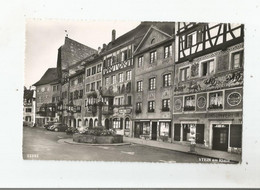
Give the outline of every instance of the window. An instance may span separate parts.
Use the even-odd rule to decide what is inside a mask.
[[[90,76],[91,72],[91,71],[90,67],[88,70],[87,68],[87,76]]]
[[[109,85],[109,77],[106,77],[105,80],[105,85]]]
[[[196,39],[197,41],[196,36],[196,32],[194,32],[192,33],[187,35],[186,40],[186,48],[188,48],[195,44],[196,44]]]
[[[170,73],[168,74],[163,75],[163,86],[166,87],[171,86],[171,74]]]
[[[156,87],[156,78],[154,77],[155,78],[150,78],[149,81],[149,90],[154,90]]]
[[[202,42],[203,38],[203,33],[202,29],[198,29],[197,32],[197,43]]]
[[[70,100],[73,100],[73,92],[70,92]]]
[[[138,67],[142,67],[143,65],[144,58],[145,57],[141,56],[139,57],[138,58]]]
[[[121,61],[125,61],[127,58],[127,50],[126,50],[122,52],[121,57]]]
[[[98,65],[97,66],[97,73],[101,72],[102,65],[100,64]]]
[[[114,118],[113,121],[113,128],[118,129],[120,128],[120,120],[118,118]]]
[[[126,74],[126,80],[131,80],[132,76],[132,71],[130,70],[131,71],[127,71]]]
[[[99,90],[101,86],[101,81],[97,81],[97,90]]]
[[[93,67],[92,68],[92,75],[96,74],[96,66],[95,66]]]
[[[119,82],[123,82],[123,73],[119,73]]]
[[[91,91],[95,91],[95,82],[94,82],[92,83],[91,84]]]
[[[241,51],[233,53],[231,59],[232,59],[231,61],[232,65],[231,68],[234,69],[242,68],[243,66],[243,51]]]
[[[32,112],[32,109],[30,108],[26,108],[26,112]]]
[[[202,62],[201,64],[202,76],[206,76],[211,74],[214,73],[215,69],[215,67],[214,60],[208,60],[210,61]]]
[[[86,84],[86,92],[89,92],[90,90],[90,84]]]
[[[136,104],[136,113],[141,113],[142,109],[142,104],[143,103],[139,102],[137,103]]]
[[[79,92],[77,90],[75,91],[74,92],[74,99],[78,99]]]
[[[56,91],[56,86],[53,86],[53,91]]]
[[[170,99],[166,99],[162,100],[162,111],[169,111],[170,109]]]
[[[180,69],[180,81],[186,81],[189,77],[189,67],[184,68]]]
[[[154,63],[156,61],[157,57],[157,53],[158,52],[154,51],[150,53],[150,63]]]
[[[184,124],[182,125],[183,127],[183,141],[189,141],[189,140],[191,137],[192,134],[193,136],[192,132],[196,131],[196,124]]]
[[[116,76],[114,74],[111,79],[112,81],[111,80],[112,84],[114,84],[116,83]]]
[[[159,135],[160,136],[164,136],[171,137],[171,123],[169,122],[160,122]]]
[[[79,97],[80,99],[83,98],[83,90],[80,90],[79,93]]]
[[[185,97],[184,106],[184,111],[194,111],[195,109],[195,95],[191,96],[187,96]]]
[[[209,96],[209,109],[222,109],[223,107],[223,92],[217,92],[215,93],[210,93]]]
[[[137,92],[139,92],[143,91],[143,81],[138,81],[137,84]]]
[[[127,100],[128,100],[127,105],[131,105],[132,102],[131,99],[133,97],[129,96],[128,95]]]
[[[164,50],[164,58],[167,58],[172,56],[172,45],[169,45],[165,47]]]
[[[79,84],[83,82],[83,76],[79,76],[81,77],[78,77],[78,82]]]
[[[148,112],[154,112],[155,108],[155,101],[148,101]]]

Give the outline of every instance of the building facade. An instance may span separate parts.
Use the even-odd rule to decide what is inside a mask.
[[[35,90],[31,89],[26,89],[25,87],[24,92],[23,100],[24,98],[23,107],[23,122],[27,125],[34,126],[35,122],[35,115],[36,107],[35,94]]]
[[[174,98],[173,124],[174,138],[174,142],[184,144],[190,144],[191,138],[195,140],[196,146],[210,149],[233,152],[241,152],[242,136],[242,120],[243,88],[243,55],[244,27],[240,24],[222,24],[218,23],[214,24],[204,23],[176,23],[176,56],[175,73],[173,94]]]
[[[165,25],[161,30],[154,26],[151,26],[135,51],[134,58],[134,66],[135,70],[134,83],[134,105],[133,103],[134,113],[133,136],[136,138],[142,138],[146,139],[171,142],[172,134],[172,108],[172,98],[174,71],[174,31],[175,23],[165,23]]]
[[[57,101],[56,103],[56,98],[59,99],[59,89],[58,91],[55,89],[59,88],[58,80],[58,76],[57,69],[55,68],[49,68],[38,82],[33,85],[36,87],[36,125],[38,126],[42,126],[48,122],[49,121],[57,121],[59,120],[59,116],[58,116],[56,111],[56,107]]]

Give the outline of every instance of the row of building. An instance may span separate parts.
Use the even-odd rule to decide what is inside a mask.
[[[96,50],[66,37],[64,45],[58,49],[57,67],[48,69],[39,81],[33,85],[36,87],[36,123],[39,127],[49,121],[58,121],[73,127],[93,127],[98,126],[98,114],[99,110],[98,101],[102,96],[102,124],[106,129],[115,128],[118,134],[134,138],[141,138],[171,143],[190,144],[191,137],[195,137],[196,146],[217,150],[233,152],[241,152],[242,140],[243,61],[244,26],[240,24],[210,23],[163,22],[142,22],[136,28],[117,38],[115,29],[112,33],[112,38],[111,42]]]

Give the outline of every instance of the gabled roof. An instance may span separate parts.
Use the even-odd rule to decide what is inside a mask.
[[[160,33],[165,36],[169,39],[173,37],[173,34],[171,34],[171,35],[167,33],[152,25],[148,30],[144,36],[141,41],[138,45],[138,46],[135,51],[136,52],[141,48],[145,41],[152,32],[154,30]],[[167,25],[166,23],[165,27]]]
[[[57,68],[49,68],[44,74],[38,82],[37,82],[32,86],[37,86],[51,83],[59,81],[58,80],[58,75]]]
[[[33,97],[33,95],[34,91],[32,90],[26,90],[28,89],[24,90],[24,99],[32,99]]]
[[[167,34],[172,36],[174,33],[174,22],[152,22],[144,21],[146,22],[141,22],[137,27],[114,40],[112,43],[112,41],[107,45],[106,50],[107,51],[108,51],[116,47],[126,43],[133,40],[136,40],[136,44],[138,44],[142,39],[142,38],[147,32],[151,26],[155,26],[156,27],[160,30]]]

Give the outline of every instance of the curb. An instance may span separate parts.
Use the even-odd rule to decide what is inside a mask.
[[[119,146],[130,145],[133,143],[122,143],[106,144],[96,144],[82,143],[78,143],[73,141],[72,139],[68,138],[66,139],[59,139],[58,142],[59,143],[61,142],[73,145],[77,145],[92,146]]]

